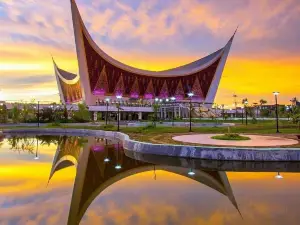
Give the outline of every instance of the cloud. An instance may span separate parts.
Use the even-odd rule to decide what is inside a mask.
[[[282,57],[299,65],[300,59],[300,47],[299,43],[300,35],[300,30],[294,28],[299,26],[300,5],[297,0],[264,0],[260,1],[238,0],[222,1],[214,0],[210,1],[206,0],[167,0],[163,1],[153,0],[136,1],[122,0],[115,1],[101,0],[77,0],[78,5],[84,21],[96,42],[110,55],[121,61],[140,68],[155,70],[168,69],[195,60],[224,46],[238,25],[239,29],[233,44],[229,60],[235,64],[240,60],[259,61],[276,61],[279,67]],[[50,55],[51,53],[62,68],[74,72],[78,72],[70,6],[70,1],[51,0],[47,1],[7,0],[0,0],[0,74],[13,82],[12,76],[18,77],[19,73],[15,73],[15,68],[24,68],[24,75],[29,76],[53,74]],[[243,70],[243,76],[256,81],[251,88],[243,88],[235,86],[230,87],[229,79],[222,79],[221,90],[231,90],[238,89],[242,94],[249,95],[262,89],[259,80],[262,69],[269,78],[276,68],[265,71],[257,62],[251,72]],[[225,74],[233,79],[240,79],[239,69],[225,69]],[[288,70],[292,81],[299,72],[299,67],[294,67],[293,71]],[[293,86],[293,92],[298,95],[300,90]],[[55,89],[55,83],[53,79],[51,85]],[[284,75],[280,74],[279,78],[284,80]],[[221,101],[230,101],[220,97]],[[3,68],[10,68],[3,73]],[[15,93],[13,98],[20,98]],[[39,65],[29,69],[31,65]],[[41,81],[36,84],[44,85]]]

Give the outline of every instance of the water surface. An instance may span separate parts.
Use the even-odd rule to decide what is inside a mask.
[[[299,164],[269,163],[225,163],[212,161],[194,160],[135,154],[122,149],[122,145],[118,141],[92,137],[40,136],[25,137],[19,136],[2,140],[0,148],[0,224],[16,225],[33,224],[126,224],[143,224],[148,225],[160,224],[209,224],[213,225],[264,224],[299,224],[300,216],[298,212],[300,207],[300,185]],[[275,178],[279,171],[283,179]]]

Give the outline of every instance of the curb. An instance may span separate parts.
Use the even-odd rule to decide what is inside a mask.
[[[123,143],[123,148],[127,150],[147,154],[161,155],[179,157],[214,160],[237,161],[300,161],[300,149],[296,148],[260,148],[238,147],[191,146],[181,145],[174,145],[156,144],[141,142],[133,140],[126,134],[120,132],[97,130],[81,129],[47,128],[19,129],[15,130],[7,129],[2,130],[3,134],[26,134],[30,133],[41,134],[64,134],[80,136],[98,136],[114,138],[121,140]]]

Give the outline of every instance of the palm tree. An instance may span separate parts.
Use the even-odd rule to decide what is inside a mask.
[[[244,105],[248,103],[248,99],[247,98],[243,98],[245,99],[242,99],[242,104]]]
[[[265,104],[267,104],[267,101],[263,99],[260,99],[259,103],[260,101],[260,112],[262,110],[262,106]]]
[[[154,102],[152,106],[153,110],[153,114],[152,119],[154,127],[156,127],[156,123],[158,119],[157,115],[160,108],[160,105],[159,104],[155,102],[155,104]]]
[[[263,104],[267,104],[267,101],[263,99],[262,99],[258,102],[260,102],[260,106],[265,105]]]
[[[292,105],[296,105],[298,101],[299,100],[295,97],[290,100],[292,104]]]

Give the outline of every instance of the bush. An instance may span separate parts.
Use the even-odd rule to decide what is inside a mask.
[[[212,139],[221,140],[227,140],[231,141],[229,140],[235,141],[250,140],[250,138],[245,136],[242,136],[238,134],[232,133],[227,133],[229,134],[219,135],[218,135],[211,137]]]
[[[61,123],[58,121],[56,121],[52,123],[51,126],[56,127],[61,127]]]
[[[112,124],[108,124],[106,125],[101,125],[99,128],[103,130],[112,130],[116,127]]]
[[[78,104],[78,111],[74,111],[72,118],[76,121],[79,122],[89,122],[90,120],[90,114],[88,110],[86,105],[84,104]]]
[[[151,129],[155,129],[157,127],[153,124],[148,124],[147,126],[141,127],[140,127],[137,129],[138,133],[143,133],[143,132]]]

